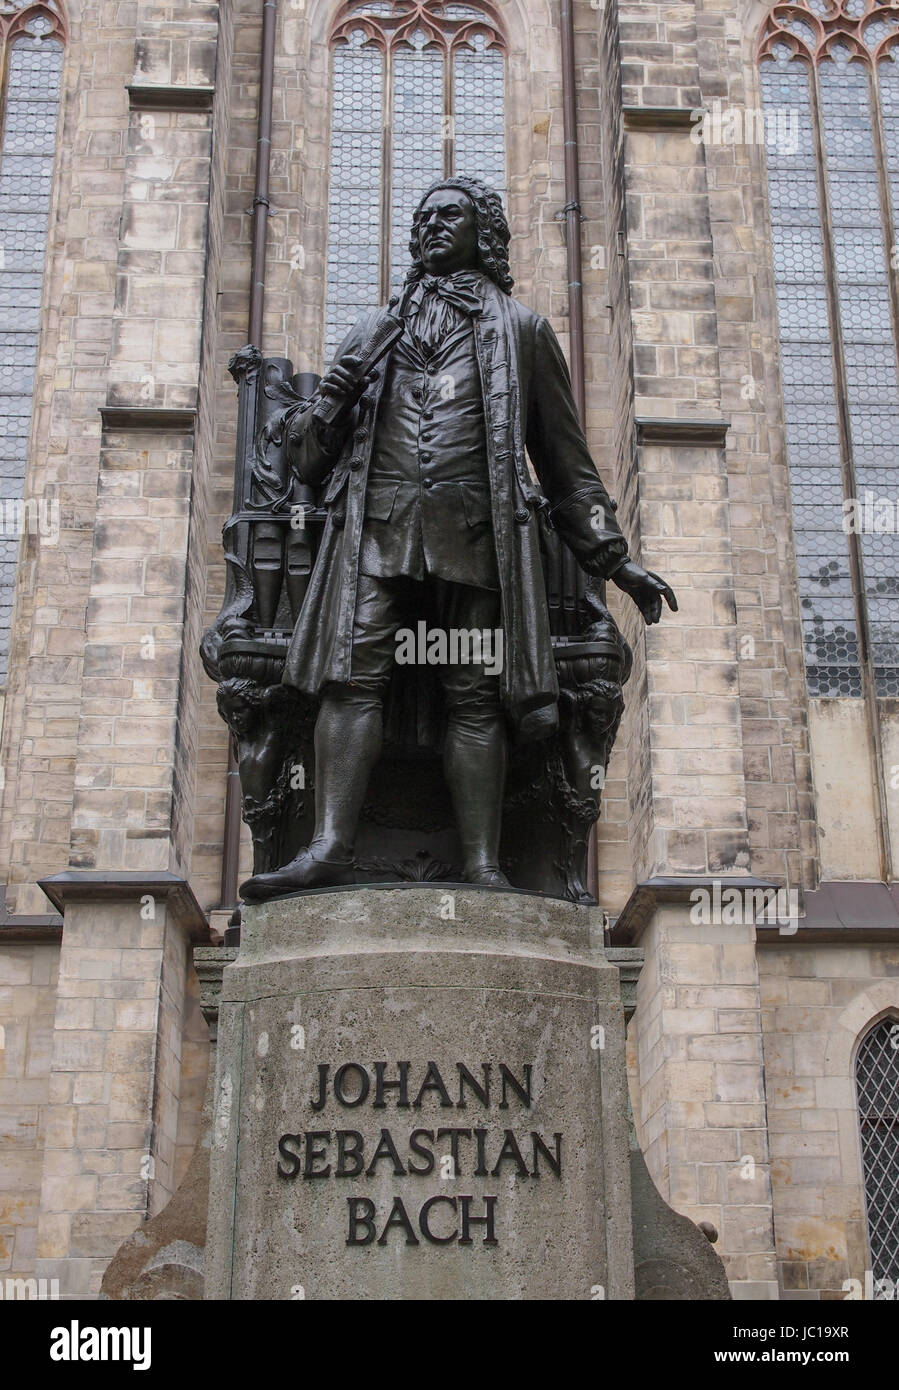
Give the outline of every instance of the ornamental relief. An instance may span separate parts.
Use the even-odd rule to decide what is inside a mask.
[[[794,56],[814,62],[830,56],[835,45],[849,49],[850,58],[869,63],[888,56],[895,58],[899,33],[899,5],[890,0],[793,0],[793,4],[776,4],[762,26],[759,48],[759,58],[774,56],[774,45],[786,42]]]
[[[387,51],[400,45],[408,45],[416,49],[435,47],[444,52],[466,45],[480,49],[487,47],[506,48],[497,8],[487,0],[478,0],[477,6],[450,0],[344,0],[337,13],[332,31],[331,42],[349,41],[350,35],[362,31],[365,41]]]
[[[34,39],[55,38],[65,43],[67,31],[65,12],[58,0],[43,0],[36,4],[30,0],[26,3],[0,3],[0,46],[20,36],[26,36]]]

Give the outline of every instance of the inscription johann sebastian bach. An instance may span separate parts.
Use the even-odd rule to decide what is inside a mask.
[[[415,1127],[398,1143],[387,1126],[367,1137],[360,1129],[342,1128],[285,1133],[279,1138],[277,1172],[284,1180],[347,1180],[375,1177],[388,1164],[396,1178],[427,1178],[438,1169],[441,1178],[497,1178],[511,1171],[521,1179],[540,1179],[544,1172],[562,1180],[562,1133],[553,1132],[551,1145],[539,1130],[500,1128],[495,1125]],[[489,1116],[492,1109],[510,1110],[510,1099],[528,1111],[532,1103],[532,1065],[522,1065],[519,1077],[504,1063],[481,1063],[481,1080],[464,1063],[455,1062],[454,1099],[437,1063],[429,1061],[421,1077],[412,1077],[412,1063],[379,1061],[367,1066],[351,1060],[332,1072],[330,1064],[320,1064],[310,1106],[315,1113],[323,1110],[330,1099],[347,1111],[368,1105],[373,1109],[420,1110],[427,1097],[436,1097],[442,1109],[467,1110],[470,1100]],[[473,1244],[472,1229],[482,1232],[484,1245],[497,1245],[497,1195],[433,1194],[422,1200],[395,1195],[389,1211],[379,1210],[374,1198],[356,1193],[347,1196],[347,1246],[387,1245],[391,1231],[403,1232],[406,1246]],[[449,1152],[434,1152],[443,1140]]]

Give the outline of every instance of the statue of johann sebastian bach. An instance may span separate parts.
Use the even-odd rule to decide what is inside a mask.
[[[453,177],[433,185],[414,213],[411,241],[412,265],[399,301],[359,317],[312,400],[291,426],[290,461],[301,481],[316,487],[331,474],[322,499],[329,515],[306,598],[295,626],[283,679],[321,702],[315,727],[315,830],[309,845],[283,868],[248,879],[241,892],[251,902],[293,890],[352,883],[354,840],[368,781],[381,752],[383,703],[396,658],[398,630],[428,612],[442,630],[503,630],[503,663],[446,664],[440,668],[446,717],[443,764],[462,850],[464,880],[481,886],[508,887],[498,861],[508,741],[546,738],[558,728],[558,695],[540,553],[537,509],[544,502],[529,476],[525,452],[530,456],[556,528],[588,574],[611,579],[634,600],[648,624],[660,620],[663,599],[675,610],[675,596],[665,581],[630,561],[612,503],[593,465],[575,408],[566,363],[549,322],[512,298],[507,249],[510,235],[499,196],[475,178]],[[402,334],[373,370],[365,372],[364,348],[391,310],[402,322]]]

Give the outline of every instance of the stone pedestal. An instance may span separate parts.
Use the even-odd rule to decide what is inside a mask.
[[[412,885],[309,893],[245,909],[240,954],[223,976],[211,1168],[206,1297],[220,1299],[626,1299],[634,1297],[623,1016],[617,970],[603,955],[600,911],[523,893]]]

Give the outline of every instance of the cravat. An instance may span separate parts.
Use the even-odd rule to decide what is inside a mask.
[[[483,310],[483,302],[478,289],[479,277],[476,272],[456,272],[453,276],[440,277],[425,275],[420,282],[423,292],[435,294],[442,300],[470,316],[480,314]]]
[[[459,313],[469,317],[483,313],[483,302],[479,293],[480,276],[477,272],[463,271],[447,277],[424,276],[412,289],[407,302],[406,315],[413,335],[428,355],[433,354],[443,340],[457,325]]]

